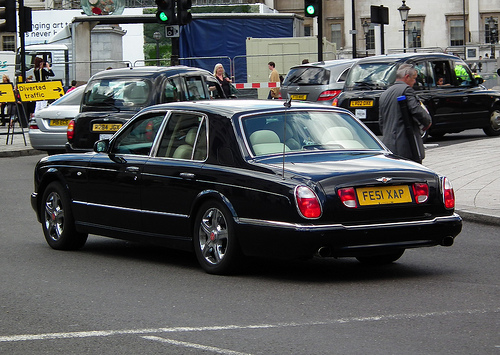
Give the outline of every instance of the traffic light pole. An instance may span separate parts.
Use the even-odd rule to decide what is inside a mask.
[[[319,13],[318,11],[319,16],[317,17],[318,33],[318,39],[317,37],[318,45],[318,61],[323,61],[323,18],[322,5],[322,1],[319,1]]]
[[[19,26],[20,32],[19,30],[20,36],[20,52],[21,58],[20,62],[21,64],[20,68],[21,72],[21,79],[24,84],[26,81],[26,72],[25,49],[25,33],[22,31],[26,28],[24,23],[25,19],[25,13],[24,0],[18,0],[19,6]]]

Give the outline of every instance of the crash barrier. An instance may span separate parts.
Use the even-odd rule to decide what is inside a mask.
[[[263,83],[235,83],[234,85],[236,89],[246,89],[265,88],[275,88],[280,87],[280,83],[278,82],[267,82]]]

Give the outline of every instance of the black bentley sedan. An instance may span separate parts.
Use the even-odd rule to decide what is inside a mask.
[[[413,87],[417,96],[429,112],[433,121],[431,128],[424,133],[424,140],[429,134],[435,137],[440,137],[447,133],[456,133],[464,130],[480,128],[489,136],[500,136],[500,92],[486,89],[480,85],[484,79],[475,76],[464,61],[456,56],[440,53],[407,53],[402,54],[380,55],[360,59],[350,70],[345,83],[344,90],[334,101],[332,105],[348,109],[367,125],[374,133],[380,133],[378,120],[379,116],[378,100],[383,91],[393,84],[396,78],[396,72],[401,64],[412,64],[418,73],[416,82]]]
[[[455,199],[451,181],[422,165],[396,157],[362,124],[346,110],[321,105],[277,100],[211,100],[207,101],[174,103],[152,106],[141,111],[111,138],[96,142],[93,153],[57,155],[41,158],[34,171],[35,190],[30,198],[48,244],[53,248],[65,250],[83,248],[89,233],[110,237],[158,244],[174,248],[194,251],[202,268],[209,273],[222,274],[234,272],[246,255],[289,258],[306,257],[354,257],[363,262],[376,264],[389,263],[399,259],[406,249],[441,245],[450,246],[462,229],[462,220],[454,211]]]

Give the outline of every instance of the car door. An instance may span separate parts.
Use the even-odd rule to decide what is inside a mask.
[[[437,132],[442,127],[452,125],[456,127],[463,125],[464,116],[463,115],[464,91],[457,83],[454,68],[449,60],[444,59],[429,60],[430,67],[428,73],[430,78],[429,83],[429,87],[427,91],[420,94],[422,99],[432,116],[433,122],[431,129],[432,132]]]
[[[180,111],[173,111],[169,115],[155,154],[144,166],[142,177],[142,202],[144,231],[155,235],[166,236],[189,236],[189,215],[194,200],[201,190],[203,184],[200,180],[201,169],[207,156],[207,117],[200,113]]]
[[[111,140],[109,153],[96,154],[89,163],[88,186],[87,196],[89,216],[91,223],[99,228],[119,230],[124,232],[137,231],[141,230],[141,204],[140,187],[142,170],[149,157],[157,133],[164,117],[164,113],[149,113],[138,117],[132,121],[115,137]]]

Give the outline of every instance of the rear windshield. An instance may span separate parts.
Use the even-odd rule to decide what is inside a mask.
[[[83,93],[83,88],[78,88],[64,95],[52,103],[51,106],[60,105],[80,105]]]
[[[121,110],[137,110],[149,102],[149,98],[151,90],[151,85],[149,81],[139,79],[121,78],[117,78],[111,80],[107,79],[99,80],[91,82],[87,87],[84,96],[83,104],[90,106],[115,107]]]
[[[316,150],[378,150],[383,149],[380,145],[364,127],[349,114],[330,111],[301,111],[290,111],[284,113],[280,112],[249,116],[242,118],[241,125],[244,132],[245,139],[252,155],[257,156],[272,154],[277,154]]]
[[[284,86],[291,85],[325,85],[329,84],[330,71],[324,68],[318,67],[298,67],[296,68],[292,68],[287,75],[283,83]]]
[[[360,63],[353,66],[350,71],[345,84],[345,90],[374,89],[384,89],[393,84],[396,78],[397,64],[395,63]]]

